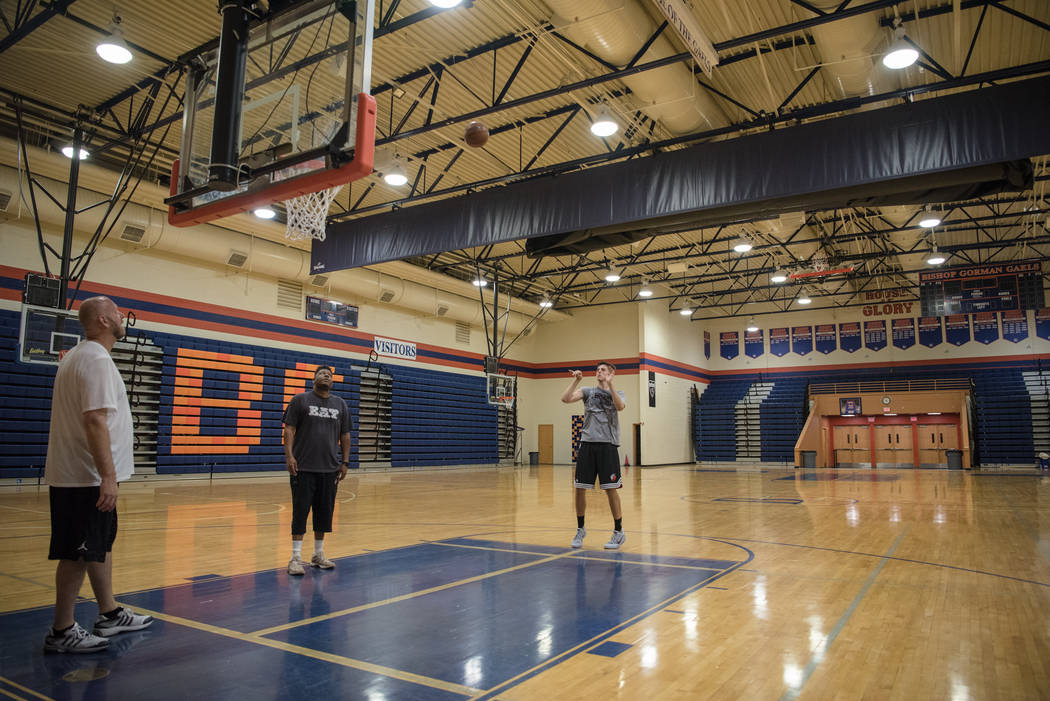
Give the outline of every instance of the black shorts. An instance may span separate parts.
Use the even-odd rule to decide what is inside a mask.
[[[118,521],[116,509],[106,512],[100,511],[96,505],[99,499],[100,487],[53,487],[49,488],[51,522],[51,537],[48,560],[82,560],[88,562],[104,562],[116,538]]]
[[[610,443],[598,443],[582,442],[579,447],[575,473],[575,487],[580,488],[592,488],[597,477],[601,489],[616,489],[622,486],[619,462],[618,447]]]
[[[292,494],[293,510],[291,531],[293,535],[305,535],[307,515],[312,511],[314,533],[331,533],[335,501],[339,479],[339,472],[309,472],[299,471],[298,475],[289,475]]]

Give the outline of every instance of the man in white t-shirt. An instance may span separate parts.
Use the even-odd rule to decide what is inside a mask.
[[[87,338],[65,354],[55,376],[45,476],[49,489],[51,513],[51,535],[49,559],[57,560],[55,620],[44,641],[44,652],[92,653],[108,648],[109,636],[146,628],[153,622],[150,616],[139,615],[117,604],[113,596],[111,548],[116,536],[118,483],[129,478],[134,471],[132,420],[124,382],[110,354],[115,342],[125,336],[124,318],[113,301],[103,295],[85,300],[79,310],[79,319]],[[89,633],[74,620],[74,606],[86,573],[100,609],[93,633]]]

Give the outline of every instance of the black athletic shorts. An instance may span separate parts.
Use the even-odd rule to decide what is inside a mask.
[[[592,488],[597,477],[601,489],[616,489],[622,486],[619,462],[618,447],[610,443],[601,443],[581,442],[578,452],[575,474],[575,487],[580,488]]]
[[[106,512],[100,511],[96,505],[99,499],[100,487],[53,487],[49,488],[51,520],[50,560],[82,560],[88,562],[104,562],[116,538],[118,522],[116,509]]]
[[[339,472],[317,472],[299,471],[298,475],[290,475],[293,509],[291,535],[305,535],[307,516],[312,510],[313,532],[327,533],[332,531],[332,524]]]

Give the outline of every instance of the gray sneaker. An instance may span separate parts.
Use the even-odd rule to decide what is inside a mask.
[[[586,529],[581,527],[577,529],[577,531],[571,543],[571,547],[577,549],[582,548],[583,542],[586,535]]]
[[[74,623],[72,627],[62,633],[56,633],[53,629],[49,629],[44,641],[44,651],[62,653],[89,653],[103,651],[109,647],[110,641],[104,638],[89,633],[78,623]]]
[[[107,637],[127,632],[142,630],[150,626],[154,620],[151,616],[137,614],[125,607],[120,607],[116,616],[110,618],[100,615],[96,621],[93,631],[95,635]]]
[[[621,545],[625,542],[625,533],[621,530],[614,530],[610,539],[604,546],[605,549],[619,549]]]
[[[287,570],[289,575],[297,576],[301,576],[305,574],[305,564],[299,557],[294,557],[289,560]]]

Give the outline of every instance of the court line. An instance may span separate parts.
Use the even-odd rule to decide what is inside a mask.
[[[245,642],[257,644],[280,651],[299,655],[367,672],[467,696],[479,693],[478,689],[375,664],[304,647],[293,644],[261,637],[254,633],[245,633],[136,606],[134,611],[144,613],[163,621],[205,632]]]
[[[511,572],[560,559],[566,558],[573,553],[569,552],[542,558],[499,570],[493,571],[441,585],[354,607],[326,614],[319,616],[255,631],[251,635],[262,636],[311,624],[394,603],[480,581]]]
[[[26,697],[16,695],[0,687],[0,694],[15,699],[19,701],[29,701]]]
[[[52,698],[41,694],[33,690],[23,686],[11,680],[4,677],[0,677],[0,682],[7,684],[14,687],[23,692],[47,701],[53,701]],[[5,690],[0,689],[0,693]],[[16,698],[25,698],[23,697],[13,697]]]
[[[818,666],[824,659],[827,651],[848,622],[866,595],[871,586],[889,560],[908,530],[906,527],[898,536],[889,549],[882,557],[879,562],[846,610],[813,652],[813,655],[803,670],[801,679],[797,686],[788,689],[780,696],[780,701],[793,701],[797,699],[806,683]]]
[[[473,697],[470,701],[486,701],[529,679],[575,655],[586,651],[597,644],[607,640],[645,618],[662,611],[668,606],[699,590],[709,583],[729,574],[754,559],[754,553],[745,547],[723,540],[701,536],[700,538],[721,543],[744,550],[748,556],[746,560],[724,570],[716,572],[706,579],[663,601],[604,632],[557,655],[489,689],[480,696]]]
[[[566,554],[574,559],[628,565],[657,566],[692,570],[711,571],[717,568],[654,562],[648,562],[602,558],[584,555],[581,550],[569,550]],[[506,548],[500,548],[488,546],[474,546],[456,543],[448,543],[437,541],[422,541],[426,544],[468,549],[525,554],[541,556],[549,555],[549,553],[544,553]]]
[[[889,557],[888,559],[900,562],[931,566],[993,577],[1050,588],[1050,583],[964,567],[900,557]],[[718,536],[726,542],[736,541],[746,543],[755,543],[814,550],[878,558],[887,557],[871,553],[834,548],[754,539],[733,538]],[[708,537],[683,535],[682,537],[695,537],[713,539]]]

